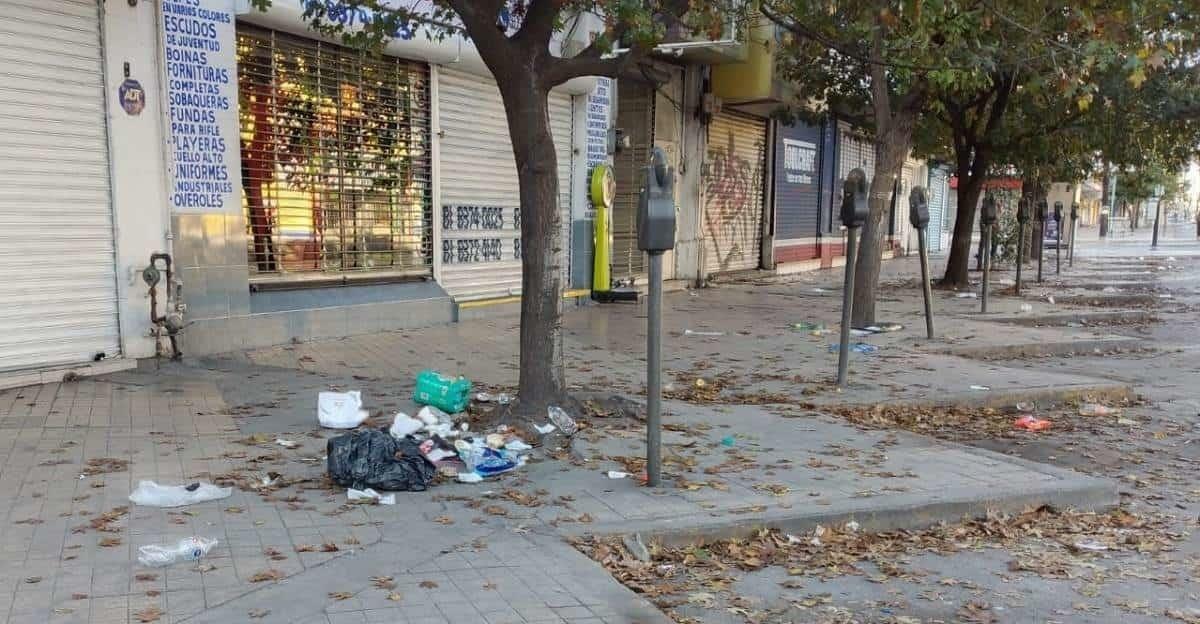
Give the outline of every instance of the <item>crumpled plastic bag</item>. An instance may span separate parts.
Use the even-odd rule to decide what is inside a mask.
[[[417,443],[408,438],[395,439],[385,431],[371,429],[353,432],[332,438],[327,443],[327,470],[331,479],[340,486],[361,490],[369,488],[390,491],[425,491],[436,474],[436,467],[422,456]]]
[[[153,507],[177,507],[230,497],[232,488],[222,488],[209,483],[198,482],[187,486],[172,486],[160,485],[153,481],[143,480],[129,497],[130,501],[137,505]]]
[[[321,426],[329,428],[342,429],[351,429],[359,426],[367,418],[368,414],[362,407],[361,391],[339,392],[333,392],[327,391],[318,393],[318,419]]]
[[[395,416],[394,421],[389,429],[389,433],[394,437],[401,438],[415,433],[424,427],[424,423],[417,419],[413,418],[402,412],[398,412]]]

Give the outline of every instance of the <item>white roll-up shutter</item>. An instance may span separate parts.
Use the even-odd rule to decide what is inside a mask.
[[[441,257],[441,285],[457,300],[481,299],[521,294],[519,183],[502,98],[496,85],[485,78],[443,67],[439,72],[438,94],[440,143],[440,178],[441,200],[437,216],[441,224],[441,239],[437,246]],[[562,217],[564,276],[569,280],[570,232],[570,198],[572,103],[569,93],[551,92],[550,97],[550,118],[558,159],[560,199],[558,209]]]
[[[73,364],[120,355],[115,264],[99,10],[96,0],[0,0],[0,149],[0,371]]]
[[[703,220],[705,268],[706,274],[758,268],[760,261],[764,176],[766,152],[766,120],[730,112],[722,112],[714,117],[708,132],[707,161],[705,165],[705,187]]]
[[[927,239],[930,251],[942,251],[942,226],[947,203],[948,183],[948,175],[941,167],[932,167],[929,174],[929,204],[930,220],[927,232]]]
[[[863,169],[867,176],[869,184],[874,178],[876,157],[874,143],[855,131],[850,125],[842,123],[839,129],[839,180],[844,180],[852,169],[857,167]]]

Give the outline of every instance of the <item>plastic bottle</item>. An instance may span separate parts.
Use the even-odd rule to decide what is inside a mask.
[[[187,537],[174,544],[155,544],[138,547],[139,556],[138,560],[141,564],[151,567],[160,567],[169,565],[178,561],[193,561],[203,558],[219,541],[215,539],[200,537]]]

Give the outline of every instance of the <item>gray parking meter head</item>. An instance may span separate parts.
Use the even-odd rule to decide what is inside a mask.
[[[840,212],[842,224],[849,228],[861,226],[867,219],[869,212],[867,197],[868,193],[868,186],[865,172],[860,168],[855,168],[850,171],[843,184],[843,188]]]
[[[1030,209],[1029,200],[1026,198],[1022,198],[1018,201],[1017,216],[1017,221],[1022,224],[1027,223],[1030,219]]]
[[[1070,219],[1073,221],[1079,218],[1079,203],[1072,203],[1070,211]]]
[[[673,249],[675,240],[676,214],[673,189],[674,183],[674,169],[668,166],[666,154],[661,148],[655,147],[652,153],[651,162],[644,170],[645,179],[639,196],[637,228],[639,249],[650,252],[660,252]]]
[[[1045,222],[1048,217],[1048,205],[1046,200],[1043,199],[1038,201],[1037,208],[1037,220],[1040,222]]]
[[[997,220],[998,205],[994,197],[990,193],[984,197],[981,206],[980,222],[985,225],[993,225]]]
[[[1061,222],[1063,215],[1063,205],[1061,201],[1056,201],[1054,204],[1054,208],[1053,217],[1056,222]]]
[[[926,228],[929,222],[929,217],[928,202],[925,190],[922,186],[914,186],[910,193],[909,202],[910,202],[909,213],[910,224],[915,228],[922,229]]]

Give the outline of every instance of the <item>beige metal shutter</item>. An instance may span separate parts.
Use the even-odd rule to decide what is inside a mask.
[[[839,183],[837,188],[840,193],[841,186],[840,181],[844,180],[853,168],[862,168],[866,174],[869,184],[874,179],[876,157],[874,143],[860,135],[854,133],[854,129],[847,124],[842,123],[839,127],[839,167],[838,171]]]
[[[14,370],[79,363],[120,354],[113,233],[99,9],[96,0],[0,0],[0,149],[0,370]]]
[[[457,300],[481,299],[520,294],[521,286],[519,182],[503,103],[498,88],[489,79],[443,67],[439,72],[440,172],[441,203],[437,217],[440,221],[441,285]],[[550,97],[550,121],[557,152],[560,196],[558,210],[562,218],[564,275],[569,281],[572,102],[570,94],[551,92]]]
[[[766,120],[723,111],[714,117],[708,132],[707,161],[705,165],[705,188],[703,217],[705,270],[706,274],[758,268],[760,261],[764,175],[766,148]]]
[[[614,280],[638,277],[646,272],[645,253],[638,248],[636,227],[638,199],[643,181],[644,169],[649,162],[654,141],[655,91],[647,85],[631,81],[622,81],[618,86],[617,126],[630,138],[630,148],[619,151],[614,157],[614,176],[617,187],[614,199],[611,228],[612,234],[611,275]]]

